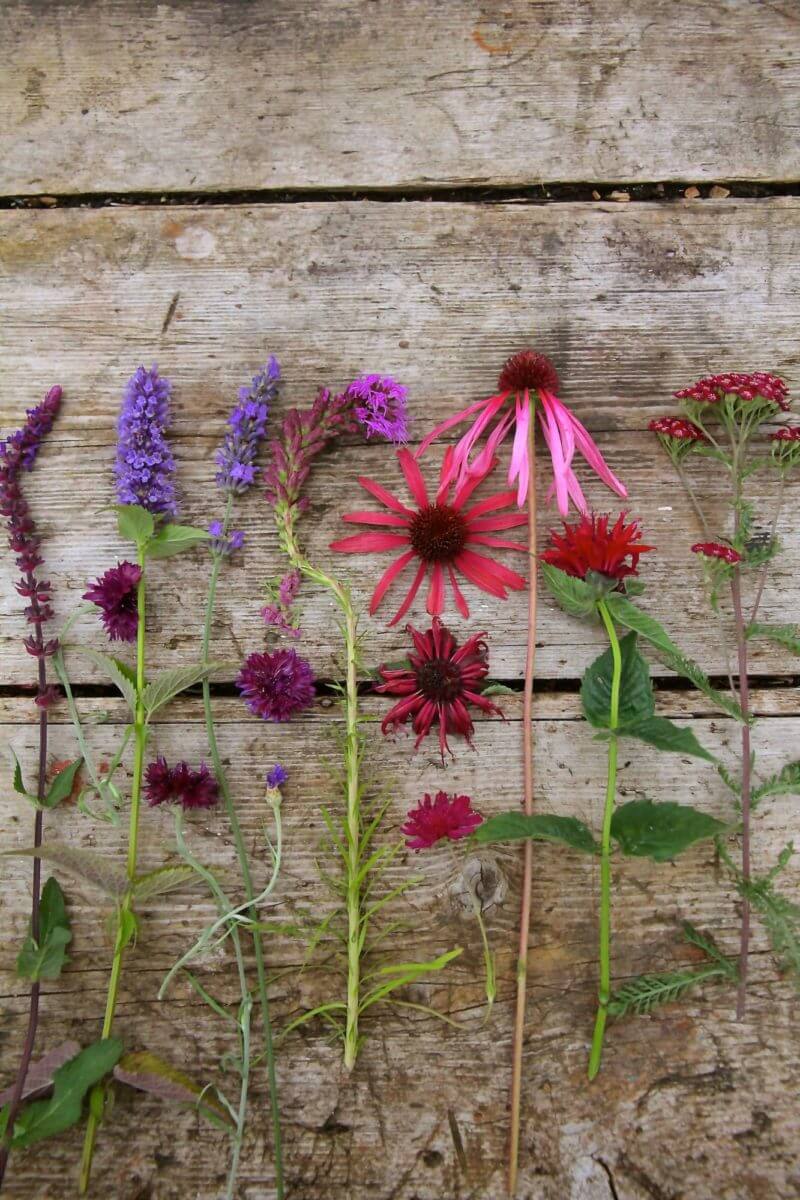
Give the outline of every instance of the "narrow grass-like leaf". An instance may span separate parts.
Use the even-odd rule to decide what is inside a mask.
[[[199,1084],[183,1071],[149,1051],[145,1050],[124,1054],[112,1071],[115,1079],[129,1086],[156,1096],[161,1099],[190,1105],[205,1117],[210,1109],[229,1126],[232,1122],[228,1110],[216,1097],[212,1086]]]

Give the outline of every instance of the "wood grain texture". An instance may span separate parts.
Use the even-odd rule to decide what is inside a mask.
[[[644,1200],[662,1196],[728,1200],[795,1195],[800,1168],[795,1097],[800,1080],[795,994],[779,979],[760,926],[755,933],[750,1010],[744,1024],[734,1022],[734,992],[709,986],[682,1004],[610,1026],[604,1071],[592,1089],[584,1083],[596,974],[596,863],[543,845],[536,847],[521,1192],[529,1200]],[[399,955],[414,959],[461,944],[465,953],[445,974],[416,986],[408,996],[464,1023],[460,1032],[410,1010],[384,1008],[367,1024],[368,1042],[353,1078],[342,1078],[337,1050],[314,1025],[288,1039],[281,1049],[280,1069],[291,1191],[294,1200],[492,1198],[502,1195],[506,1092],[513,990],[518,855],[512,850],[482,858],[509,883],[507,896],[486,913],[499,963],[499,1000],[490,1025],[482,1026],[480,945],[473,921],[449,897],[464,859],[444,851],[398,858],[387,886],[419,871],[424,879],[391,913],[407,923],[395,942]],[[285,798],[287,865],[270,917],[284,920],[304,905],[325,903],[315,864],[322,834],[319,803],[339,804],[326,767],[337,710],[324,700],[292,728],[265,727],[243,716],[235,700],[216,704],[221,738],[249,845],[262,846],[261,770],[279,757],[291,772]],[[128,1047],[149,1047],[204,1079],[215,1077],[230,1039],[182,982],[175,985],[168,1004],[155,1000],[162,975],[212,913],[201,889],[153,901],[124,976],[118,1027]],[[693,960],[677,933],[682,917],[715,931],[726,951],[737,949],[735,898],[715,870],[708,847],[698,846],[667,866],[632,859],[616,862],[614,979]],[[140,1094],[122,1093],[99,1143],[95,1194],[168,1200],[217,1195],[225,1161],[225,1139],[188,1114],[162,1107]],[[521,705],[509,697],[506,722],[480,721],[476,754],[462,750],[445,774],[426,753],[409,760],[405,739],[373,746],[372,763],[392,792],[385,837],[394,839],[406,808],[431,786],[469,791],[488,814],[519,802]],[[539,809],[580,817],[596,827],[601,817],[603,750],[580,720],[575,696],[548,695],[539,703],[536,747]],[[88,1042],[101,1022],[109,951],[96,892],[65,878],[74,926],[73,961],[59,982],[46,988],[40,1046],[45,1049],[70,1036]],[[621,795],[676,796],[722,818],[731,814],[728,798],[711,767],[676,756],[622,754]],[[14,948],[25,928],[27,865],[11,859],[4,871],[3,1011],[1,1079],[10,1072],[25,1012],[25,997],[12,975]],[[301,949],[288,938],[269,938],[276,1020],[280,1026],[339,987],[336,974],[312,968],[298,974]],[[42,1153],[16,1157],[11,1195],[23,1200],[66,1196],[81,1144],[73,1132]],[[765,772],[779,767],[799,733],[795,690],[756,692],[758,764]],[[239,1192],[250,1200],[273,1196],[263,1080],[258,1076]],[[205,748],[197,701],[182,700],[155,729],[153,751],[198,758]],[[191,821],[190,844],[235,889],[234,856],[221,814],[207,811]],[[796,827],[793,798],[765,801],[755,837],[757,869],[768,867]],[[120,836],[67,806],[47,817],[47,836],[114,854]],[[736,735],[729,721],[692,716],[686,696],[664,696],[660,711],[690,723],[703,743],[730,762]],[[0,748],[13,745],[30,771],[35,747],[26,705],[6,698],[0,706]],[[94,752],[107,755],[119,737],[120,705],[85,700]],[[142,863],[155,867],[170,852],[170,814],[148,809],[142,823]],[[201,962],[202,982],[224,1001],[234,1001],[231,964],[224,952]],[[29,839],[30,813],[21,800],[3,806],[2,843],[21,847]],[[56,710],[52,754],[71,754],[71,733]],[[783,885],[790,893],[798,878],[794,869]]]
[[[216,515],[213,457],[236,389],[271,351],[279,354],[287,382],[281,406],[307,404],[321,382],[342,388],[359,370],[387,369],[409,384],[416,437],[454,408],[490,391],[504,356],[531,341],[552,355],[562,374],[564,398],[594,433],[613,467],[629,484],[630,502],[660,550],[646,564],[650,609],[710,671],[725,669],[719,640],[704,627],[697,561],[687,551],[700,531],[685,499],[645,422],[673,408],[670,391],[712,368],[771,368],[797,382],[796,294],[800,281],[796,252],[800,206],[794,199],[731,204],[724,222],[700,205],[566,205],[548,208],[354,204],[243,208],[0,213],[0,300],[6,317],[0,335],[0,421],[7,430],[56,379],[65,386],[65,407],[46,449],[26,485],[47,540],[60,617],[72,610],[86,583],[123,554],[107,505],[112,502],[115,425],[123,383],[138,362],[155,359],[175,384],[175,439],[185,518],[201,525]],[[347,531],[339,518],[346,509],[371,506],[354,483],[361,472],[400,487],[399,471],[387,446],[350,443],[318,461],[309,490],[313,508],[302,529],[311,557],[350,576],[358,602],[365,603],[387,556],[333,556],[327,543]],[[218,607],[218,656],[234,661],[264,641],[259,614],[262,580],[282,570],[266,504],[255,494],[239,509],[249,551],[227,572]],[[175,666],[196,654],[208,561],[200,553],[159,565],[152,595],[153,664]],[[568,620],[548,602],[542,610],[538,671],[543,678],[576,678],[599,645],[599,632]],[[520,678],[524,653],[524,594],[498,604],[468,588],[474,625],[491,630],[491,666],[496,677]],[[787,521],[785,551],[766,597],[766,618],[789,620],[800,602],[797,533]],[[324,594],[305,589],[306,650],[322,675],[335,674],[330,605]],[[19,600],[7,580],[0,599],[0,640],[7,683],[30,680],[30,662],[20,645]],[[391,594],[376,620],[365,623],[368,664],[398,658],[406,636],[385,626],[399,603]],[[720,478],[707,466],[695,473],[697,486],[712,510],[725,512]],[[786,656],[754,644],[754,670],[765,674],[788,669]],[[764,518],[776,498],[770,477],[757,476],[751,486]],[[582,473],[594,504],[614,508],[616,499]],[[97,680],[84,663],[75,664],[76,679]],[[99,625],[86,620],[87,635],[101,644]],[[552,509],[541,514],[542,532],[557,519]],[[425,469],[433,479],[439,458],[432,450]],[[410,615],[424,621],[423,598]]]
[[[800,44],[794,6],[753,0],[580,0],[510,0],[502,6],[427,0],[318,0],[310,13],[307,0],[215,4],[208,0],[136,6],[135,19],[126,0],[10,0],[0,12],[0,34],[6,65],[0,85],[2,188],[5,194],[334,187],[425,187],[437,184],[533,184],[543,181],[796,179],[800,162],[796,132]]]

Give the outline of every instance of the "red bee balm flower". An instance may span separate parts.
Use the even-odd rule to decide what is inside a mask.
[[[417,851],[429,848],[442,839],[457,840],[467,837],[483,822],[482,814],[472,809],[472,799],[465,795],[450,795],[440,790],[433,799],[427,793],[417,807],[408,812],[406,821],[401,830],[406,837],[407,848]]]
[[[409,654],[409,667],[397,669],[381,666],[379,673],[384,682],[375,688],[377,693],[398,695],[404,697],[386,714],[381,727],[384,734],[413,717],[412,727],[417,736],[415,750],[429,733],[434,724],[438,724],[440,748],[443,761],[445,751],[452,753],[447,742],[447,733],[457,733],[470,743],[474,728],[467,706],[473,705],[490,714],[503,714],[500,709],[479,693],[488,672],[487,648],[483,632],[471,636],[459,647],[451,632],[435,618],[431,627],[424,635],[408,624],[407,630],[413,640],[416,653]]]
[[[731,565],[739,564],[742,560],[742,557],[736,550],[729,546],[719,543],[708,542],[710,543],[697,543],[691,546],[691,552],[703,555],[704,557],[721,560]]]
[[[574,577],[585,579],[588,572],[592,571],[618,581],[638,573],[638,562],[640,555],[655,548],[639,541],[640,529],[637,519],[625,524],[625,513],[621,513],[613,526],[609,530],[609,516],[592,513],[581,517],[575,524],[564,523],[562,534],[554,530],[550,533],[550,547],[541,554],[542,560]]]
[[[431,577],[426,610],[434,617],[443,613],[446,571],[459,612],[466,618],[470,612],[456,579],[456,571],[485,592],[505,600],[508,588],[518,590],[526,588],[526,579],[500,563],[469,548],[476,545],[526,552],[526,547],[494,535],[498,532],[527,523],[525,514],[499,512],[514,503],[514,491],[501,492],[465,509],[467,500],[496,464],[493,460],[456,487],[454,497],[450,500],[451,483],[448,479],[452,450],[448,450],[442,463],[439,490],[431,503],[419,466],[409,450],[399,450],[397,457],[417,509],[408,508],[394,495],[371,479],[359,476],[358,483],[390,511],[345,513],[344,521],[384,527],[391,532],[365,532],[333,542],[330,549],[342,552],[379,552],[403,548],[398,558],[390,565],[377,584],[370,603],[370,614],[374,614],[392,583],[415,558],[419,565],[405,599],[389,624],[394,625],[407,613],[429,568]]]

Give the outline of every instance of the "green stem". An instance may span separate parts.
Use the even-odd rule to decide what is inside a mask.
[[[253,927],[253,939],[259,1001],[261,1007],[271,1113],[272,1119],[277,1200],[283,1200],[285,1192],[283,1167],[282,1138],[275,1066],[274,1041],[270,1016],[265,960],[261,932]],[[252,903],[255,894],[246,846],[225,770],[219,752],[213,716],[209,680],[205,678],[202,685],[206,730],[210,753],[233,837],[247,900]],[[210,579],[202,641],[202,665],[209,663],[210,638],[222,555],[215,555]],[[223,520],[223,537],[227,534],[232,508],[232,496],[229,495]],[[251,908],[250,914],[255,927],[257,912]]]
[[[599,600],[598,608],[609,638],[613,662],[610,704],[610,739],[608,744],[607,783],[601,839],[601,888],[599,930],[599,960],[600,970],[597,1012],[588,1069],[589,1081],[595,1078],[600,1068],[611,987],[610,958],[611,912],[611,826],[615,804],[618,746],[617,730],[619,723],[619,709],[622,667],[621,650],[612,618],[604,600]]]
[[[489,943],[488,936],[480,902],[478,898],[473,896],[473,907],[481,935],[484,958],[487,1008],[485,1016],[484,1023],[489,1020],[496,997],[496,975],[495,960]]]
[[[127,862],[128,887],[122,899],[118,913],[117,930],[104,1019],[101,1036],[104,1040],[111,1036],[118,997],[124,949],[131,939],[132,929],[129,919],[133,905],[137,864],[139,819],[146,739],[146,717],[143,699],[145,685],[146,603],[144,549],[139,547],[137,560],[142,572],[137,589],[137,604],[136,703],[134,719],[134,732],[135,742]],[[104,1083],[99,1083],[92,1089],[80,1171],[79,1191],[82,1196],[88,1191],[97,1132],[102,1118]]]

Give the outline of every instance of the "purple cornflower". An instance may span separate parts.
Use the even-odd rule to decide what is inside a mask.
[[[355,416],[363,428],[367,439],[377,435],[395,444],[405,444],[408,439],[407,416],[407,399],[408,389],[389,376],[371,374],[358,377],[348,387],[346,393],[353,403]]]
[[[224,441],[216,456],[216,461],[219,468],[215,481],[227,493],[242,494],[255,482],[256,476],[255,462],[260,441],[265,437],[270,404],[276,399],[280,385],[280,365],[273,355],[264,368],[253,378],[251,386],[241,388],[239,392],[239,402],[230,415]]]
[[[117,640],[131,643],[136,641],[138,628],[138,600],[137,589],[142,576],[142,568],[129,561],[123,561],[89,584],[89,588],[82,598],[93,602],[101,611],[101,620],[110,640]]]
[[[19,481],[20,473],[31,469],[44,438],[51,430],[63,396],[60,385],[49,389],[43,403],[27,411],[25,425],[0,443],[0,514],[6,518],[9,547],[16,556],[16,564],[23,576],[15,585],[19,594],[29,601],[24,610],[26,621],[34,627],[34,634],[23,640],[27,652],[40,660],[55,653],[58,648],[57,638],[44,641],[42,628],[53,616],[50,581],[37,580],[36,569],[44,563],[40,553],[40,541]],[[47,689],[40,671],[40,692],[37,702],[46,707],[53,690]]]
[[[148,765],[145,772],[145,791],[150,807],[168,803],[180,804],[184,810],[214,807],[220,798],[218,784],[205,763],[201,763],[197,770],[192,769],[185,761],[180,761],[171,769],[162,755],[155,760]]]
[[[269,789],[277,789],[287,782],[288,778],[288,773],[281,764],[277,764],[266,774],[266,784]]]
[[[241,549],[245,540],[245,535],[243,531],[237,530],[232,531],[225,537],[223,530],[223,523],[216,519],[208,526],[208,531],[211,536],[210,548],[213,554],[227,556]]]
[[[126,384],[118,427],[118,444],[115,468],[118,500],[122,504],[140,505],[153,514],[175,515],[177,511],[175,488],[171,478],[175,463],[164,433],[170,422],[169,405],[171,383],[160,376],[154,364],[149,372],[141,365]]]
[[[309,707],[315,699],[314,675],[310,664],[293,650],[278,649],[272,653],[267,652],[250,654],[244,663],[237,678],[236,683],[250,711],[264,721],[285,722],[297,713]]]

